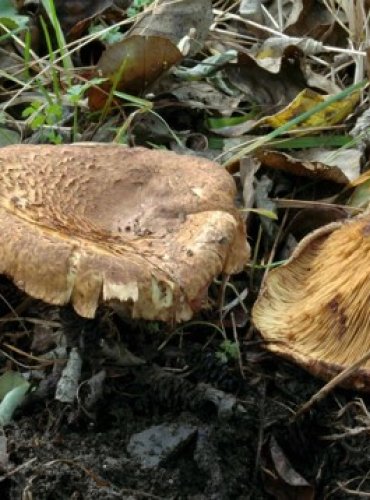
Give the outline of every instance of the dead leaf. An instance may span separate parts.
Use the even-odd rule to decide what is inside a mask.
[[[73,0],[54,0],[57,15],[63,31],[67,36],[69,40],[74,40],[80,37],[90,23],[92,19],[99,15],[116,4],[115,0],[80,0],[77,2]],[[120,8],[128,7],[131,2],[128,0]]]
[[[348,215],[344,209],[334,205],[330,207],[326,205],[324,206],[313,206],[309,208],[305,208],[300,210],[294,215],[286,229],[287,234],[292,234],[297,241],[301,240],[306,235],[319,228],[326,225],[346,218]]]
[[[128,92],[136,95],[142,92],[161,75],[171,67],[182,59],[182,55],[175,45],[166,38],[155,36],[145,36],[133,35],[117,43],[108,46],[98,62],[97,68],[97,72],[100,76],[107,77],[109,81],[102,85],[102,90],[96,87],[89,90],[89,102],[90,108],[94,110],[102,108],[105,103],[110,90],[113,86],[117,90]]]
[[[314,55],[323,51],[323,44],[311,38],[270,37],[260,46],[254,46],[249,54],[255,61],[258,65],[270,72],[276,74],[281,70],[282,61],[284,57],[287,57],[294,52],[301,56]]]
[[[238,96],[228,96],[215,88],[207,82],[197,81],[188,82],[173,86],[170,90],[170,94],[174,95],[182,104],[186,104],[197,109],[210,109],[217,110],[222,115],[230,116],[235,109],[236,111],[242,97]]]
[[[238,63],[228,65],[225,71],[227,77],[232,84],[245,95],[245,99],[253,103],[260,104],[261,106],[272,105],[279,109],[291,102],[297,95],[300,92],[307,87],[304,75],[301,69],[301,65],[300,60],[303,54],[300,50],[290,47],[285,50],[281,62],[280,71],[276,74],[269,72],[258,64],[252,56],[245,54],[239,54]]]
[[[319,112],[315,113],[308,119],[296,126],[296,128],[319,127],[326,127],[340,123],[351,113],[361,97],[359,92],[354,92],[345,98],[328,105],[325,109]],[[274,115],[263,118],[263,123],[271,126],[277,128],[286,123],[300,114],[325,101],[329,96],[324,96],[310,89],[305,89],[296,96],[291,103],[282,110]]]
[[[261,2],[260,0],[241,0],[240,2],[239,11],[240,15],[257,23],[262,24],[264,20],[264,17]]]
[[[21,137],[20,133],[14,130],[1,126],[0,127],[0,147],[3,147],[12,144],[16,144],[21,142]]]
[[[264,469],[264,485],[268,493],[278,500],[314,500],[315,492],[314,487],[307,482],[293,467],[286,455],[272,435],[269,445],[269,457],[267,461],[267,465]]]
[[[308,36],[318,41],[325,41],[326,44],[335,45],[343,45],[346,35],[345,30],[333,18],[333,16],[326,7],[324,2],[318,2],[315,0],[290,0],[292,5],[292,9],[285,25],[284,33],[288,35],[301,37]]]
[[[257,209],[266,211],[272,213],[276,214],[277,212],[276,204],[271,199],[270,194],[273,188],[273,182],[267,175],[263,175],[259,180],[255,179],[255,204]],[[270,217],[261,217],[260,219],[261,225],[267,236],[273,241],[275,237],[277,232],[277,226],[274,220]]]
[[[192,56],[201,50],[208,35],[209,29],[213,19],[211,0],[158,0],[153,4],[153,8],[148,10],[133,28],[129,35],[152,36],[167,38],[176,46],[187,36],[189,36],[188,44],[188,48],[185,54]]]
[[[313,148],[305,150],[299,151],[289,154],[284,152],[272,151],[259,151],[254,154],[261,162],[265,166],[280,169],[296,175],[331,181],[342,184],[346,184],[358,177],[360,170],[360,165],[362,153],[355,149],[349,149],[327,150],[320,148]]]
[[[260,166],[260,162],[252,156],[248,156],[240,161],[240,176],[243,189],[243,194],[244,208],[248,209],[252,207],[254,202],[254,183],[255,175],[258,170]]]

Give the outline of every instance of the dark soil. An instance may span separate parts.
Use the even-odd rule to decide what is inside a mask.
[[[360,492],[370,491],[369,467],[370,447],[367,439],[370,418],[366,411],[367,398],[360,398],[347,391],[337,390],[302,416],[294,420],[294,412],[321,387],[322,383],[296,367],[266,352],[257,340],[240,339],[242,371],[238,360],[219,360],[221,340],[205,327],[190,326],[158,348],[168,335],[160,330],[150,334],[139,326],[124,326],[118,320],[117,325],[133,353],[148,360],[146,365],[134,368],[122,368],[105,365],[107,376],[104,382],[102,396],[86,411],[83,406],[84,394],[81,390],[78,404],[66,405],[54,400],[55,378],[46,370],[43,382],[18,412],[13,422],[5,428],[9,461],[1,470],[0,499],[145,499],[150,498],[173,499],[285,499],[364,498]],[[190,424],[196,428],[196,434],[157,467],[145,470],[127,451],[127,444],[133,434],[163,423]],[[203,399],[205,388],[218,388],[220,395],[234,394],[238,400],[229,411],[219,411],[217,405]],[[90,344],[89,359],[84,358],[83,375],[85,380],[100,368],[97,356],[93,363]],[[88,334],[94,339],[93,324]]]

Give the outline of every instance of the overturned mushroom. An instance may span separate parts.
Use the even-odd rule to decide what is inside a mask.
[[[301,242],[287,264],[271,272],[267,278],[266,285],[254,307],[253,318],[255,324],[267,342],[269,349],[300,364],[313,374],[326,379],[330,378],[359,360],[370,348],[370,282],[368,272],[370,261],[370,221],[369,216],[339,223],[333,223],[312,233]],[[370,390],[370,360],[344,382],[348,386]]]
[[[204,297],[213,278],[220,273],[235,273],[242,269],[249,256],[242,219],[234,205],[235,185],[229,174],[208,160],[141,148],[126,148],[116,145],[81,144],[72,146],[30,145],[11,146],[0,149],[0,273],[6,275],[31,296],[56,305],[71,303],[80,316],[93,317],[99,304],[103,302],[122,308],[127,315],[149,319],[182,321],[188,319],[202,306]]]

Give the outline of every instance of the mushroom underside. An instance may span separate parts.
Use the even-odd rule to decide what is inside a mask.
[[[253,310],[254,323],[266,341],[269,349],[302,365],[312,373],[326,379],[330,378],[357,361],[370,349],[370,281],[368,277],[368,267],[370,263],[370,223],[368,218],[360,218],[340,224],[334,224],[331,228],[317,231],[303,240],[287,264],[271,272],[266,281],[265,287]],[[347,385],[370,388],[370,360],[350,378],[346,380]]]

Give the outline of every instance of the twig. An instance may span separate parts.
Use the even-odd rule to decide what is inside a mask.
[[[34,457],[29,460],[10,470],[0,477],[0,482],[14,475],[24,468],[28,467],[36,461],[37,459],[38,458]]]
[[[323,399],[335,388],[343,382],[359,368],[363,364],[370,359],[370,351],[369,351],[352,365],[348,367],[341,372],[333,378],[327,383],[305,403],[297,410],[292,420],[296,419],[300,416],[308,411],[315,404]]]
[[[237,345],[237,356],[240,374],[243,379],[245,379],[244,368],[241,353],[240,347],[240,343],[238,338],[235,320],[235,316],[233,312],[232,311],[230,315],[232,324],[232,330],[235,344]]]

